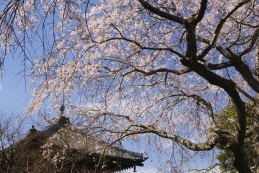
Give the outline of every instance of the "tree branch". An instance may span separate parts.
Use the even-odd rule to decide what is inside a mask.
[[[253,49],[257,39],[258,39],[259,35],[259,29],[256,29],[254,33],[251,37],[252,37],[251,41],[249,45],[246,49],[241,52],[237,54],[237,56],[241,56],[240,57],[248,53]]]
[[[248,66],[242,61],[241,57],[237,55],[228,48],[225,49],[229,52],[229,54],[233,55],[232,56],[231,59],[235,68],[242,76],[247,82],[252,89],[258,93],[259,93],[259,82],[254,76],[252,72]]]
[[[216,44],[214,45],[219,52],[228,59],[231,59],[231,55],[224,49],[219,45]],[[196,39],[200,42],[201,42],[205,43],[209,45],[210,43],[210,41],[209,40],[196,35]],[[202,60],[201,58],[200,60]]]
[[[214,34],[211,41],[210,41],[209,45],[198,57],[198,59],[201,59],[208,54],[208,52],[212,49],[215,44],[222,28],[227,19],[238,9],[245,4],[251,1],[247,0],[245,0],[245,1],[238,3],[237,6],[236,6],[228,13],[221,19],[214,32]]]
[[[172,70],[167,68],[163,68],[147,71],[146,71],[136,68],[134,68],[134,69],[127,72],[122,75],[123,76],[124,76],[133,72],[138,72],[142,73],[147,76],[155,74],[159,72],[174,73],[172,74],[181,75],[192,71],[188,68],[180,70]]]
[[[210,84],[215,85],[223,89],[227,92],[237,109],[238,119],[238,125],[239,123],[238,130],[238,140],[241,146],[244,142],[246,130],[246,120],[245,105],[243,101],[241,99],[236,89],[235,84],[232,80],[228,80],[216,74],[209,70],[203,65],[198,62],[194,62],[188,59],[182,59],[181,61],[183,65],[190,68],[191,69],[209,82]]]
[[[113,116],[120,117],[127,119],[132,126],[142,128],[140,129],[144,129],[138,132],[141,133],[152,133],[164,138],[170,139],[186,147],[191,150],[196,151],[203,151],[212,149],[217,143],[218,141],[218,135],[216,135],[216,134],[205,142],[204,143],[196,144],[192,143],[192,142],[181,137],[176,135],[170,134],[164,131],[155,129],[154,127],[144,125],[135,123],[130,117],[125,115],[112,113],[113,112],[103,112],[102,115],[109,115]]]
[[[119,38],[121,37],[113,37],[115,38],[110,38],[101,42],[100,43],[100,44],[114,40],[123,40],[133,43],[139,47],[139,48],[145,50],[143,49],[148,50],[156,50],[165,51],[169,51],[173,53],[182,58],[185,58],[185,56],[176,51],[172,49],[167,47],[167,48],[150,47],[142,46],[141,43],[137,42],[138,41],[133,40],[123,37]]]
[[[248,93],[238,86],[236,85],[237,90],[243,94],[245,96],[251,100],[255,103],[258,101],[253,97],[248,94]]]
[[[209,62],[208,67],[208,69],[213,70],[218,70],[229,67],[233,66],[233,65],[229,60],[228,62],[224,62],[219,64],[210,64]]]
[[[210,119],[210,121],[213,127],[217,126],[216,125],[216,123],[213,112],[213,109],[210,102],[207,101],[200,96],[195,94],[192,94],[190,95],[181,90],[180,90],[184,96],[192,98],[196,100],[198,102],[195,104],[199,105],[200,103],[206,106],[208,110],[208,115]]]
[[[200,3],[200,8],[198,14],[195,15],[194,23],[195,21],[195,23],[199,23],[202,19],[204,16],[206,10],[207,4],[207,0],[201,0]]]
[[[177,16],[175,16],[173,15],[160,10],[159,9],[154,7],[150,4],[144,0],[138,0],[144,8],[155,14],[157,14],[157,15],[165,18],[172,21],[176,22],[180,24],[184,24],[185,20]]]

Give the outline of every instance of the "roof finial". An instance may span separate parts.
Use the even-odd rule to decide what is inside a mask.
[[[30,130],[30,134],[35,134],[37,131],[34,126],[33,124],[32,127]]]
[[[136,168],[136,164],[134,164],[134,167],[133,172],[137,172]]]
[[[65,109],[64,103],[60,108],[61,113],[62,115]]]

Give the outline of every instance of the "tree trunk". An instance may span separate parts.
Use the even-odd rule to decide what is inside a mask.
[[[238,145],[233,149],[232,147],[232,150],[234,154],[235,159],[234,162],[234,166],[238,171],[240,173],[252,173],[250,168],[247,162],[246,157],[245,150],[244,152],[243,146]]]
[[[256,156],[257,156],[255,161],[256,166],[255,169],[255,173],[259,173],[259,133],[258,135],[259,131],[259,123],[258,125],[259,121],[259,93],[257,93],[256,96],[256,100],[257,102],[255,106],[255,113],[257,117],[256,119],[257,119],[255,126],[256,134],[256,146],[255,144]],[[257,40],[256,47],[255,64],[256,68],[255,66],[256,71],[255,71],[257,76],[257,80],[259,80],[259,75],[258,77],[259,73],[259,40]]]
[[[235,157],[234,166],[239,172],[240,173],[250,173],[251,171],[250,165],[247,164],[245,151],[244,151],[243,147],[239,146],[236,146],[235,149],[231,150],[233,151]],[[256,100],[257,102],[255,106],[255,113],[256,117],[254,123],[255,121],[255,132],[256,130],[255,143],[256,157],[254,160],[255,166],[253,169],[253,173],[259,173],[259,93],[257,93],[256,96]],[[259,80],[259,41],[258,39],[256,45],[255,64],[255,70],[257,77],[256,79]]]

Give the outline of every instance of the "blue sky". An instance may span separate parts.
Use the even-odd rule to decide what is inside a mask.
[[[19,73],[22,69],[23,71],[23,67],[21,59],[15,59],[8,57],[6,57],[5,62],[5,66],[3,78],[0,79],[0,110],[8,115],[11,115],[12,113],[17,114],[21,114],[26,104],[26,100],[28,99],[30,95],[30,91],[26,88],[28,88],[28,81],[25,82],[24,77],[23,79],[22,73],[20,76]]]

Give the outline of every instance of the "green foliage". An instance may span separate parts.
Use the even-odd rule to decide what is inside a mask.
[[[219,159],[220,165],[220,170],[225,171],[227,171],[231,173],[235,173],[237,172],[233,165],[233,160],[234,156],[232,152],[231,151],[227,149],[222,149],[221,147],[220,151],[221,150],[217,156],[218,157],[216,157],[218,161]]]
[[[234,106],[230,104],[225,108],[220,112],[221,113],[216,115],[216,119],[219,126],[219,128],[226,129],[231,131],[235,131],[237,126],[237,114]],[[234,154],[227,147],[223,146],[217,146],[217,147],[220,151],[218,155],[216,157],[220,164],[220,169],[225,172],[234,173],[239,172],[234,168],[233,164],[234,160]],[[254,147],[253,149],[253,141],[254,135],[250,135],[245,141],[245,151],[247,154],[247,160],[250,167],[254,166],[254,158],[256,154],[255,149]],[[254,106],[249,103],[246,103],[245,108],[246,108],[247,118],[247,126],[249,127],[254,124],[253,123],[253,116],[255,112],[255,110]]]

